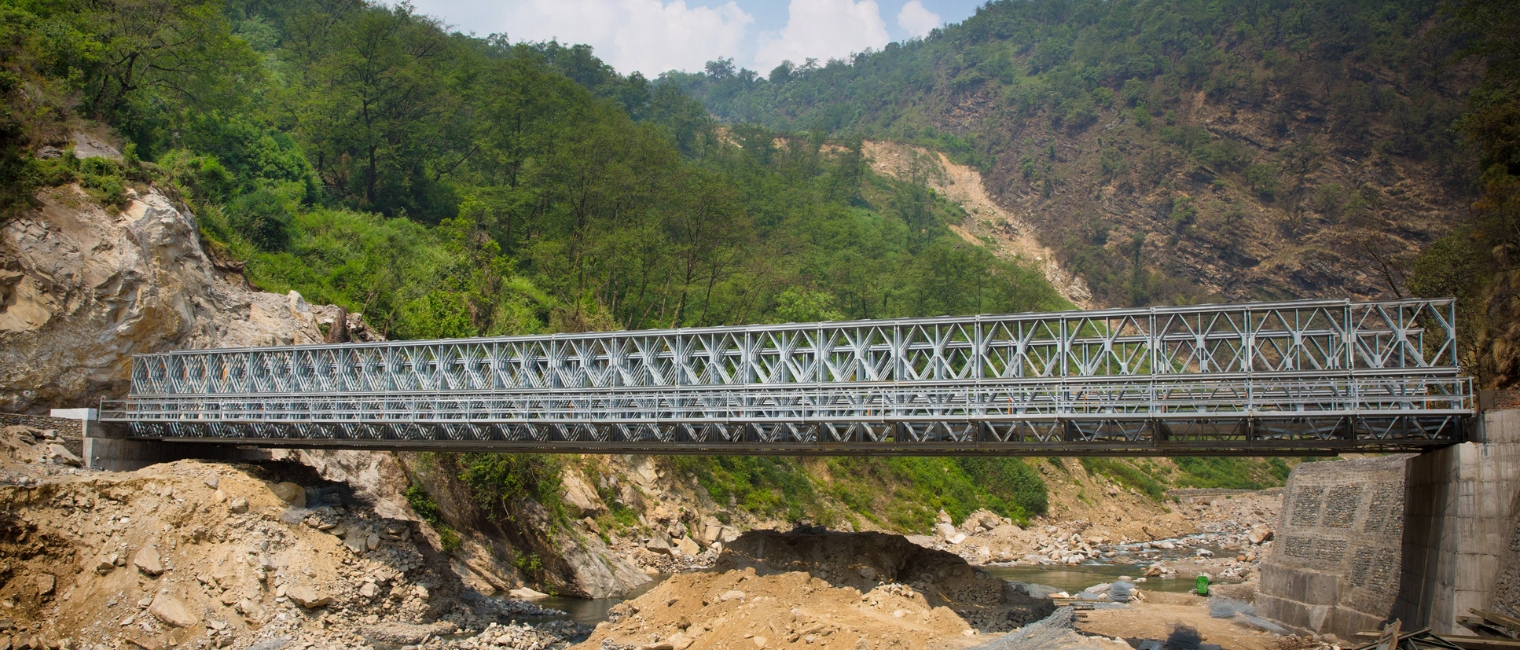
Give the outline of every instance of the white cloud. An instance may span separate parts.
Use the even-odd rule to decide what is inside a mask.
[[[624,74],[637,71],[651,77],[673,69],[700,70],[707,61],[736,53],[753,17],[731,1],[716,7],[687,7],[685,0],[674,0],[667,3],[656,0],[520,0],[501,4],[471,0],[414,0],[414,5],[420,13],[444,16],[455,29],[478,34],[506,33],[513,42],[557,39],[564,44],[591,44],[597,56]]]
[[[927,9],[920,0],[910,0],[902,8],[897,17],[897,24],[912,37],[924,37],[932,30],[943,25],[942,20],[939,15]]]
[[[806,58],[816,58],[822,61],[832,58],[842,58],[865,49],[884,47],[890,39],[878,6],[874,0],[791,0],[787,25],[780,31],[761,34],[755,60],[757,67],[763,74],[784,60],[790,60],[800,65]]]

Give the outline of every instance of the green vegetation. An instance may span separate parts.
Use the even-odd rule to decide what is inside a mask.
[[[174,188],[199,217],[208,246],[224,257],[245,262],[248,280],[267,290],[291,290],[362,313],[390,338],[430,338],[546,331],[710,325],[810,318],[924,315],[1062,308],[1065,304],[1037,271],[992,256],[948,230],[965,213],[921,186],[871,174],[855,142],[829,143],[819,135],[797,136],[748,125],[719,129],[697,103],[673,87],[619,76],[581,47],[518,44],[448,33],[404,6],[203,0],[162,6],[161,0],[10,0],[0,18],[9,49],[0,85],[11,127],[1,139],[8,172],[26,189],[80,180],[109,203],[125,196],[104,170],[52,174],[31,153],[93,117],[127,137],[135,180]],[[162,9],[160,22],[127,18]]]
[[[1227,457],[1180,457],[1173,460],[1184,475],[1177,483],[1182,487],[1206,488],[1259,489],[1281,484],[1285,480],[1290,469],[1281,458],[1268,459],[1265,468],[1261,462],[1250,459]]]
[[[465,453],[457,456],[456,460],[459,465],[458,479],[470,489],[472,497],[488,518],[494,521],[502,517],[511,518],[517,502],[524,499],[530,499],[545,507],[556,521],[563,520],[566,514],[559,490],[564,457],[540,454]]]
[[[1367,229],[1352,251],[1382,265],[1395,292],[1403,269],[1375,224],[1384,190],[1376,182],[1343,189],[1331,206],[1315,203],[1328,186],[1319,173],[1328,158],[1369,160],[1385,171],[1394,159],[1418,162],[1434,180],[1432,189],[1459,198],[1474,176],[1468,155],[1452,128],[1472,76],[1449,63],[1468,36],[1437,3],[1424,0],[1371,0],[1327,3],[1304,0],[1009,0],[987,3],[973,17],[916,40],[826,63],[786,64],[769,73],[735,69],[730,60],[712,61],[702,73],[671,73],[662,78],[701,99],[714,114],[732,122],[917,143],[982,169],[990,189],[1024,196],[1039,193],[1044,209],[1071,215],[1042,224],[1041,237],[1108,305],[1174,304],[1215,299],[1151,248],[1205,247],[1225,265],[1251,268],[1258,261],[1242,254],[1242,239],[1263,234],[1248,227],[1254,207],[1282,215],[1275,236],[1291,243],[1330,227]],[[1164,220],[1123,218],[1085,195],[1107,184]],[[1467,12],[1497,39],[1513,21],[1504,2],[1471,2]],[[1259,129],[1289,144],[1279,147],[1234,134]],[[1515,50],[1496,39],[1483,56],[1491,60]],[[1127,241],[1109,240],[1115,225],[1133,232]],[[1199,102],[1209,104],[1208,121],[1193,117]],[[1261,298],[1285,297],[1268,288]]]
[[[1022,460],[1013,458],[831,458],[813,463],[793,458],[755,457],[679,457],[672,461],[677,470],[694,475],[718,503],[757,514],[794,521],[810,520],[830,526],[863,519],[884,527],[904,531],[922,531],[931,526],[938,511],[944,509],[957,523],[976,510],[984,508],[1021,522],[1045,513],[1049,503],[1044,484]]]
[[[1468,98],[1468,112],[1456,126],[1478,154],[1479,198],[1472,205],[1474,219],[1457,227],[1452,234],[1424,248],[1408,285],[1417,296],[1457,296],[1461,362],[1483,388],[1512,388],[1520,383],[1520,330],[1512,325],[1520,319],[1520,259],[1515,252],[1520,249],[1520,15],[1510,3],[1494,0],[1467,0],[1454,3],[1451,11],[1455,24],[1453,30],[1471,36],[1471,44],[1460,53],[1465,61],[1484,64],[1484,77]]]
[[[1084,468],[1091,474],[1106,476],[1127,487],[1140,491],[1153,500],[1160,501],[1165,498],[1166,487],[1154,477],[1133,464],[1121,460],[1093,457],[1084,457],[1080,459]],[[1180,464],[1185,459],[1180,458],[1176,460]]]
[[[414,512],[438,532],[443,552],[451,554],[459,548],[462,542],[457,532],[443,520],[441,510],[425,489],[419,485],[413,484],[406,489],[404,495]]]

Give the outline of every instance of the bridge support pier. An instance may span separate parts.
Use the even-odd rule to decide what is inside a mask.
[[[1398,617],[1405,629],[1429,628],[1438,633],[1472,634],[1458,623],[1473,608],[1515,613],[1520,607],[1520,442],[1520,410],[1490,410],[1476,417],[1469,428],[1468,442],[1421,454],[1302,464],[1295,468],[1285,489],[1282,511],[1271,550],[1262,562],[1260,588],[1254,603],[1260,613],[1303,633],[1332,634],[1350,643],[1361,640],[1356,636]]]
[[[1474,609],[1520,610],[1520,588],[1513,583],[1520,578],[1520,410],[1492,410],[1481,413],[1468,442],[1419,455],[1408,462],[1400,589],[1394,615],[1402,620],[1406,630],[1429,626],[1436,633],[1471,634],[1458,623]]]
[[[115,425],[99,422],[97,409],[52,409],[51,417],[80,420],[83,437],[83,452],[81,456],[86,467],[110,471],[131,471],[155,464],[193,458],[209,460],[236,461],[269,460],[269,452],[262,450],[241,449],[237,446],[205,443],[181,443],[150,440],[136,440],[112,435],[110,428]]]

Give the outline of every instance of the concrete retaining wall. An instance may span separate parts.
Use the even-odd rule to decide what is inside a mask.
[[[1306,463],[1295,467],[1288,481],[1272,550],[1262,563],[1260,591],[1254,601],[1259,613],[1304,633],[1331,634],[1351,641],[1359,631],[1375,629],[1392,614],[1398,587],[1405,500],[1405,466],[1409,455],[1395,455],[1384,458]]]
[[[1402,579],[1396,613],[1410,627],[1430,626],[1437,633],[1469,633],[1456,622],[1473,608],[1499,608],[1514,612],[1520,598],[1520,572],[1515,555],[1520,544],[1520,447],[1520,410],[1487,411],[1471,442],[1420,455],[1409,462]]]

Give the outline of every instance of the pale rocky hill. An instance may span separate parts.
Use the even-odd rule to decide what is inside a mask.
[[[194,217],[157,189],[135,197],[120,213],[100,206],[76,185],[40,191],[37,208],[0,225],[0,411],[23,412],[47,407],[92,406],[101,398],[122,396],[126,391],[132,355],[174,349],[318,343],[340,312],[337,307],[310,305],[298,294],[280,295],[253,290],[236,275],[217,268],[201,246]],[[373,337],[359,315],[350,315],[349,330],[358,338]]]

